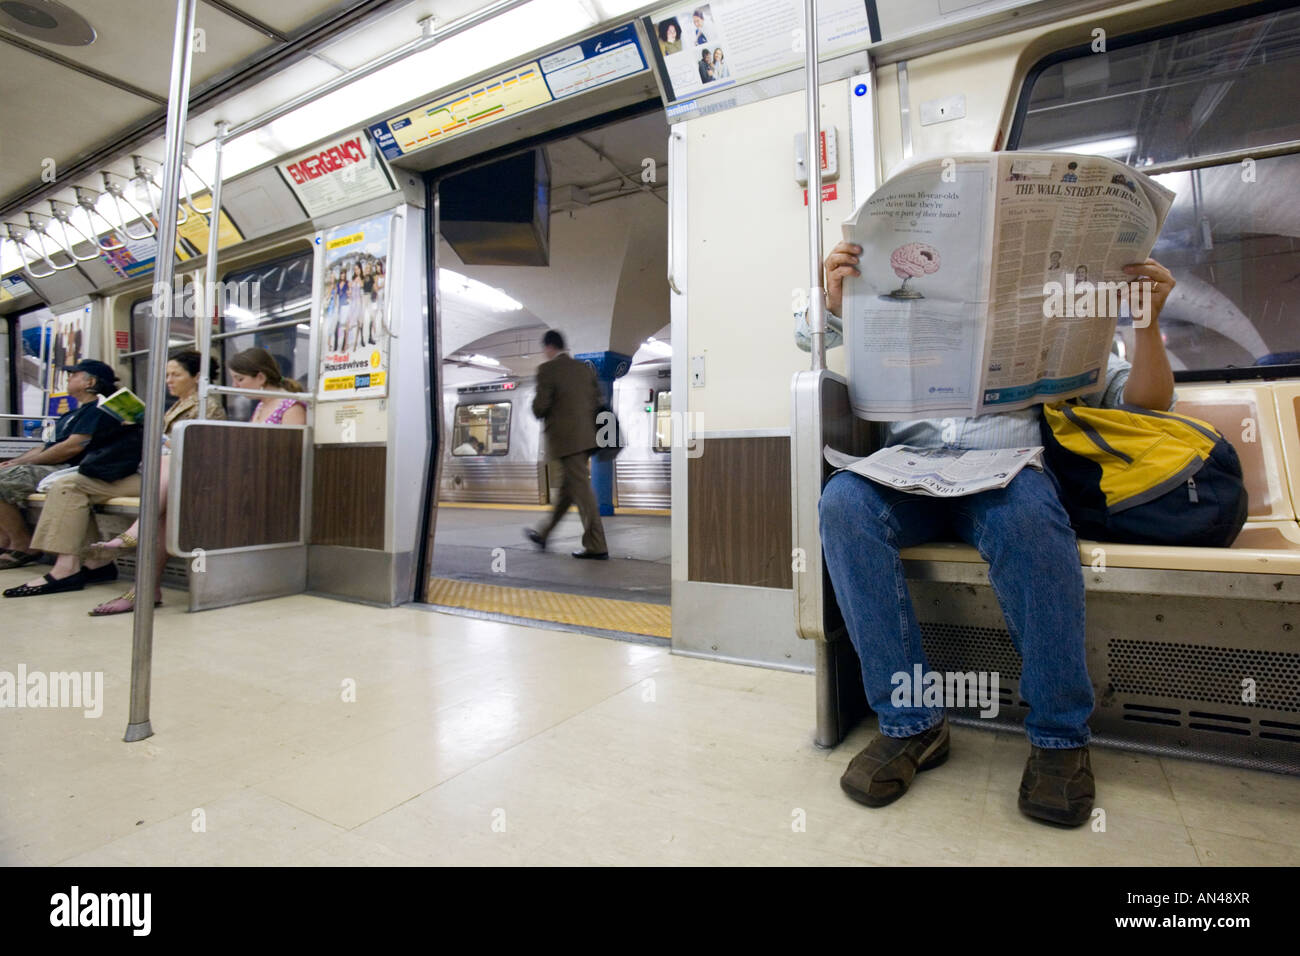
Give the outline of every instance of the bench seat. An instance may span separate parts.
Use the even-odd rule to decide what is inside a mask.
[[[107,513],[117,513],[138,515],[140,498],[136,497],[120,497],[111,499],[96,508]],[[43,493],[37,493],[28,496],[27,501],[29,505],[42,505],[47,496]]]
[[[1294,521],[1248,522],[1232,548],[1176,547],[1107,543],[1080,540],[1078,544],[1081,564],[1089,569],[1099,557],[1104,557],[1105,567],[1300,575],[1300,524]],[[974,563],[984,563],[976,549],[963,543],[932,543],[902,550],[904,560]],[[1097,555],[1096,549],[1102,549],[1103,555]]]

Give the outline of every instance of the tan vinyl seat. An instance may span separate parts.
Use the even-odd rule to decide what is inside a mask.
[[[1178,386],[1175,412],[1210,422],[1233,445],[1241,462],[1249,499],[1248,522],[1297,518],[1284,464],[1283,441],[1274,394],[1271,385],[1238,385]]]
[[[1286,480],[1288,485],[1293,509],[1296,515],[1300,517],[1300,511],[1295,508],[1300,501],[1300,382],[1289,381],[1276,383],[1271,390],[1280,431]]]

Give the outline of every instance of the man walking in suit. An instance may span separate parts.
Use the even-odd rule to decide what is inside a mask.
[[[541,341],[548,360],[538,367],[536,392],[532,406],[535,416],[543,421],[546,461],[559,463],[562,470],[562,485],[552,512],[540,529],[525,528],[525,536],[543,549],[550,534],[572,503],[577,505],[583,524],[582,550],[573,552],[574,558],[608,559],[608,552],[598,506],[589,476],[589,456],[597,446],[595,417],[606,400],[590,365],[570,357],[560,332],[548,330]]]

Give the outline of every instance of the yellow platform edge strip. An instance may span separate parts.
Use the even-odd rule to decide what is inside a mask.
[[[547,505],[440,501],[438,508],[528,511],[533,512],[550,512],[553,506]],[[628,508],[616,507],[614,515],[671,516],[671,509]]]
[[[433,577],[430,581],[428,604],[509,615],[516,617],[666,638],[671,638],[671,607],[664,605],[599,598],[566,593],[516,588]]]

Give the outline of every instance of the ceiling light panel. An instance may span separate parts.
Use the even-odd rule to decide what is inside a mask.
[[[535,0],[446,40],[304,106],[270,124],[270,135],[288,151],[303,147],[335,131],[373,118],[377,106],[394,102],[394,90],[410,91],[417,96],[430,94],[484,70],[484,51],[490,49],[493,63],[502,65],[519,59],[523,55],[593,25],[593,17],[575,0]],[[385,114],[396,114],[396,107]]]

